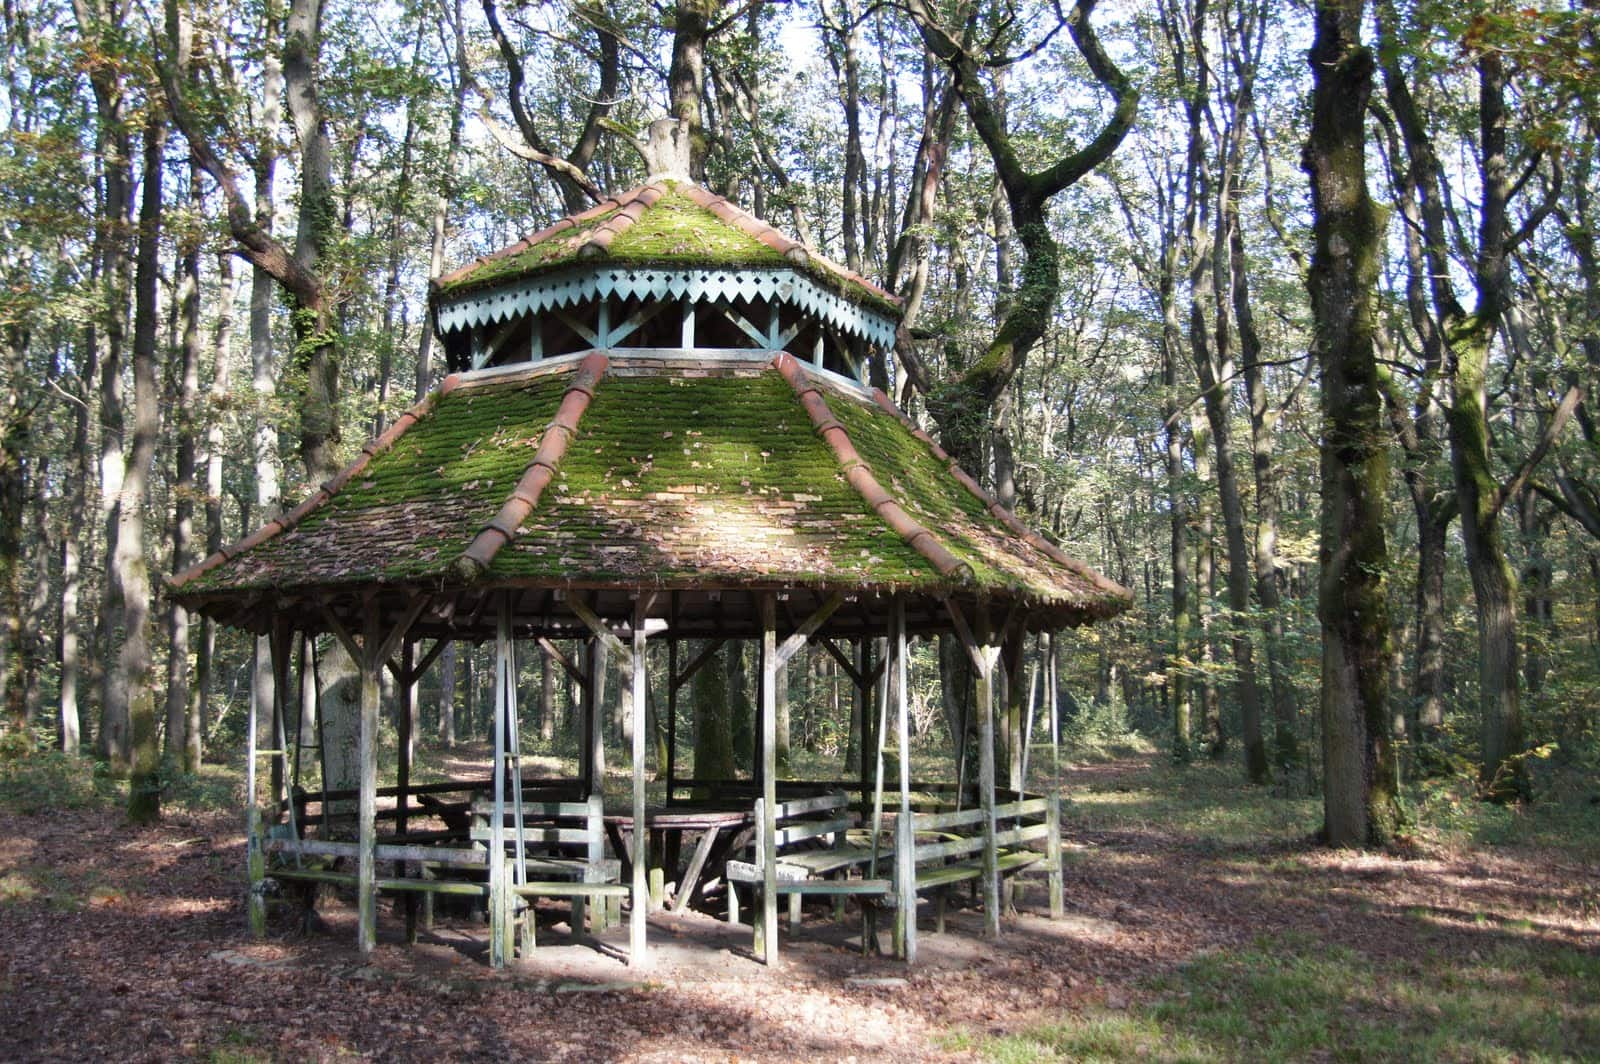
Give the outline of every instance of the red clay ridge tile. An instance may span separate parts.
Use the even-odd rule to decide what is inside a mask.
[[[819,390],[801,364],[786,352],[781,352],[773,358],[773,365],[793,389],[814,425],[833,451],[845,473],[847,481],[890,528],[934,566],[941,576],[952,577],[964,571],[971,577],[971,567],[953,555],[930,530],[915,521],[881,485],[853,446],[846,431],[834,418]]]
[[[455,567],[459,575],[470,582],[488,569],[498,551],[514,538],[518,529],[535,508],[545,488],[552,482],[556,471],[609,363],[605,354],[595,351],[581,361],[554,417],[542,436],[534,457],[508,499],[495,516],[478,534],[457,560]]]
[[[1132,592],[1069,555],[1027,525],[989,493],[925,432],[916,428],[908,416],[895,405],[881,389],[874,389],[872,394],[877,405],[900,420],[915,436],[925,444],[939,461],[944,462],[952,476],[985,505],[988,512],[1014,534],[1076,575],[1088,580],[1103,592],[1132,602]]]
[[[289,512],[271,520],[255,532],[224,548],[184,571],[168,577],[165,582],[168,590],[178,590],[197,577],[284,532],[292,530],[311,512],[331,498],[335,492],[369,464],[377,456],[392,447],[397,440],[429,411],[438,397],[431,393],[399,417],[393,425],[376,439],[365,445],[356,461],[342,471]]]

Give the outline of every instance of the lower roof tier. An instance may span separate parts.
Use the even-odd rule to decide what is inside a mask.
[[[237,619],[244,600],[284,602],[390,589],[470,593],[496,588],[726,590],[781,589],[981,599],[1028,608],[1036,626],[1081,623],[1125,610],[1130,594],[1022,526],[900,415],[886,398],[805,366],[786,354],[763,360],[665,360],[593,353],[523,367],[456,376],[365,449],[361,457],[295,510],[170,581],[171,595],[221,620]]]

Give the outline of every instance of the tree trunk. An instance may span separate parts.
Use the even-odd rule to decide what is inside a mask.
[[[1304,157],[1311,179],[1316,245],[1308,283],[1315,322],[1314,349],[1323,378],[1322,511],[1319,610],[1323,634],[1322,705],[1326,837],[1331,846],[1362,846],[1385,843],[1397,825],[1398,768],[1389,730],[1386,672],[1390,638],[1385,582],[1388,565],[1384,528],[1388,463],[1374,344],[1374,299],[1383,229],[1367,190],[1364,123],[1374,67],[1372,55],[1360,42],[1364,0],[1331,0],[1317,9],[1310,63],[1313,73],[1312,126]]]
[[[207,554],[217,553],[223,547],[224,437],[224,414],[231,390],[232,341],[239,282],[233,255],[225,253],[217,255],[220,280],[220,303],[213,347],[213,376],[209,395],[205,505]],[[206,724],[211,716],[211,692],[216,654],[216,623],[206,616],[201,622],[201,634],[196,657],[195,684],[198,695],[191,703],[186,762],[198,767],[203,757],[202,741]],[[304,733],[305,721],[302,715],[301,728]]]
[[[438,707],[439,719],[439,729],[441,740],[447,749],[455,747],[457,741],[455,711],[458,659],[458,645],[453,639],[446,647],[441,656],[441,670]]]
[[[175,461],[172,485],[171,573],[183,572],[191,564],[197,447],[196,405],[198,401],[200,350],[199,322],[201,285],[199,232],[187,234],[179,251],[179,282],[176,297],[181,326],[180,357],[176,402],[168,405],[174,411]],[[199,768],[199,735],[190,735],[190,618],[185,606],[170,600],[167,619],[168,639],[165,756],[170,764],[192,774]],[[199,170],[192,170],[192,206],[198,207]]]
[[[691,682],[694,726],[694,779],[733,779],[737,774],[734,751],[734,740],[729,693],[729,668],[721,662],[710,662],[696,672]],[[730,641],[719,653],[723,655],[738,656],[741,647]],[[703,650],[703,644],[692,640],[689,645],[691,659]]]
[[[130,781],[128,815],[131,822],[147,822],[160,817],[161,785],[155,695],[151,682],[152,665],[149,569],[145,556],[144,515],[160,424],[156,362],[157,350],[159,257],[162,216],[161,176],[166,135],[165,116],[153,110],[146,124],[135,289],[133,360],[134,423],[118,505],[117,549],[112,562],[122,594],[123,636],[106,694],[116,717],[128,719]]]
[[[1490,342],[1486,335],[1478,340],[1462,340],[1450,346],[1455,360],[1450,407],[1447,414],[1463,544],[1477,608],[1481,758],[1480,783],[1487,795],[1501,800],[1527,797],[1528,783],[1525,767],[1519,756],[1526,749],[1522,718],[1516,609],[1517,583],[1501,537],[1498,500],[1499,484],[1494,475],[1487,411],[1487,376]]]

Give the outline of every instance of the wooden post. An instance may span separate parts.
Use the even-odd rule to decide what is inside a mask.
[[[896,826],[904,825],[904,832],[897,831],[896,864],[896,880],[899,892],[896,920],[898,940],[903,944],[901,954],[908,964],[915,962],[917,901],[910,792],[907,648],[904,600],[897,597],[891,607],[889,646],[892,656],[887,670],[890,693],[895,704],[899,769],[899,808]]]
[[[667,700],[667,763],[664,770],[666,782],[666,803],[671,804],[676,780],[676,728],[678,687],[677,668],[678,638],[676,633],[678,597],[675,591],[669,601]],[[662,774],[662,768],[658,765],[658,774]],[[686,308],[693,305],[686,303]]]
[[[630,966],[642,966],[646,959],[646,920],[649,907],[648,870],[649,859],[645,806],[645,776],[647,672],[645,620],[649,602],[643,594],[635,600],[632,637],[632,745],[633,771],[632,816],[633,820],[632,909],[630,916]]]
[[[496,969],[503,968],[509,960],[507,919],[509,886],[505,858],[504,819],[505,810],[506,698],[507,672],[506,663],[509,652],[509,619],[502,603],[496,637],[493,722],[493,812],[490,827],[489,872],[490,966]]]
[[[360,671],[360,709],[358,750],[359,772],[358,827],[358,947],[361,955],[370,955],[376,944],[375,880],[376,876],[376,741],[379,724],[381,658],[376,653],[379,643],[379,615],[376,603],[368,603],[366,610],[363,654],[357,657]]]
[[[260,835],[260,811],[257,799],[257,781],[256,776],[258,705],[257,686],[252,682],[247,705],[246,742],[246,802],[247,874],[249,878],[249,892],[247,898],[247,911],[250,930],[255,937],[264,937],[266,911],[263,891],[264,859]],[[252,641],[252,676],[257,675],[260,640],[256,639]]]
[[[414,738],[412,724],[414,685],[413,668],[415,643],[407,637],[402,642],[397,692],[398,697],[397,716],[398,761],[397,772],[397,809],[396,832],[402,836],[406,834],[408,825],[408,805],[410,793],[410,778],[414,755]]]
[[[273,685],[272,722],[273,741],[276,751],[272,756],[271,766],[272,796],[275,822],[277,817],[276,809],[286,804],[289,797],[289,770],[286,715],[288,702],[289,652],[292,628],[287,616],[277,616],[274,620],[268,642],[270,650]],[[294,816],[291,805],[290,820]]]
[[[995,812],[995,769],[993,688],[998,649],[987,644],[987,604],[979,604],[979,621],[982,641],[979,645],[981,659],[976,680],[978,709],[981,714],[980,755],[980,800],[983,813],[983,897],[985,916],[985,934],[994,939],[1000,934],[1000,903]]]
[[[693,349],[696,345],[695,310],[695,303],[693,297],[685,297],[683,302],[681,340],[681,347],[686,350]]]
[[[778,665],[776,635],[776,602],[771,592],[760,594],[762,633],[760,660],[761,667],[760,750],[762,810],[758,829],[767,859],[763,863],[762,929],[761,960],[768,965],[775,965],[778,960],[776,853],[776,768],[775,760],[776,696],[775,672]]]
[[[1060,794],[1053,791],[1048,797],[1047,814],[1047,851],[1049,900],[1050,914],[1053,919],[1061,919],[1064,914],[1064,878],[1061,833]]]

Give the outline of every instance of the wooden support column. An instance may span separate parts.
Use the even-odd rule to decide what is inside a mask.
[[[359,772],[358,825],[358,947],[361,955],[370,955],[376,944],[375,880],[376,876],[376,741],[379,725],[380,689],[379,675],[382,659],[372,654],[379,641],[379,618],[376,606],[370,603],[366,611],[363,654],[354,656],[358,664],[360,680],[358,755]]]
[[[415,645],[410,638],[402,640],[400,663],[400,678],[396,686],[397,700],[396,718],[398,746],[396,832],[405,836],[408,826],[408,806],[410,795],[410,778],[414,760],[415,740],[413,733],[414,679],[412,674]]]
[[[376,741],[378,733],[381,692],[379,681],[382,669],[428,603],[426,596],[414,597],[386,637],[381,634],[380,605],[372,599],[364,603],[362,637],[358,643],[331,607],[323,607],[324,620],[357,665],[360,680],[359,721],[357,752],[359,765],[357,893],[358,901],[358,948],[363,955],[371,954],[376,942],[375,882],[376,878]]]
[[[509,668],[510,652],[510,621],[508,603],[501,600],[496,628],[493,718],[493,812],[490,829],[489,872],[490,962],[491,968],[503,968],[511,958],[514,950],[511,923],[512,893],[505,853],[504,823],[506,808],[507,705],[511,696],[509,685],[515,681]]]
[[[258,706],[257,685],[252,682],[248,701],[246,729],[246,798],[245,821],[247,845],[247,871],[249,882],[247,901],[248,923],[253,936],[259,938],[265,935],[266,908],[264,890],[265,857],[262,844],[261,813],[258,801],[256,775]],[[255,638],[252,642],[252,676],[257,674],[257,661],[261,641]]]
[[[272,728],[274,751],[271,755],[271,795],[274,810],[284,807],[289,796],[288,784],[290,776],[288,756],[287,721],[289,666],[289,649],[292,637],[292,628],[288,617],[280,615],[275,617],[268,641],[273,679]]]
[[[649,596],[641,595],[636,599],[632,621],[632,777],[633,790],[632,799],[633,835],[632,850],[632,909],[630,915],[630,965],[638,967],[646,962],[646,920],[649,907],[648,874],[648,833],[646,829],[645,795],[646,701],[648,694],[645,621],[650,602]]]
[[[760,718],[761,816],[757,829],[761,835],[762,851],[767,857],[762,863],[763,879],[759,958],[767,965],[776,965],[778,958],[776,851],[776,763],[775,752],[776,696],[775,674],[778,667],[776,632],[776,602],[772,593],[762,593],[759,598],[762,629],[760,660],[761,673]]]
[[[956,632],[974,665],[977,711],[980,715],[979,785],[984,845],[982,886],[985,914],[985,934],[993,939],[1000,934],[1000,898],[995,813],[994,710],[993,701],[994,674],[998,664],[1000,648],[991,644],[988,603],[981,601],[977,605],[977,631],[968,624],[963,612],[954,600],[947,599],[945,603]]]
[[[897,597],[891,607],[890,633],[888,643],[891,656],[888,677],[890,696],[895,706],[897,743],[899,756],[899,802],[897,823],[904,828],[897,836],[902,840],[896,850],[895,880],[899,890],[899,904],[896,911],[897,939],[902,945],[901,955],[908,964],[915,962],[917,946],[916,930],[917,898],[915,882],[914,839],[910,801],[910,766],[907,657],[908,653],[904,600]]]
[[[983,890],[986,936],[997,938],[1000,932],[1000,892],[996,838],[995,801],[996,773],[994,743],[994,677],[999,648],[985,644],[980,647],[983,660],[977,675],[977,703],[981,715],[980,752],[980,801],[983,812]]]

